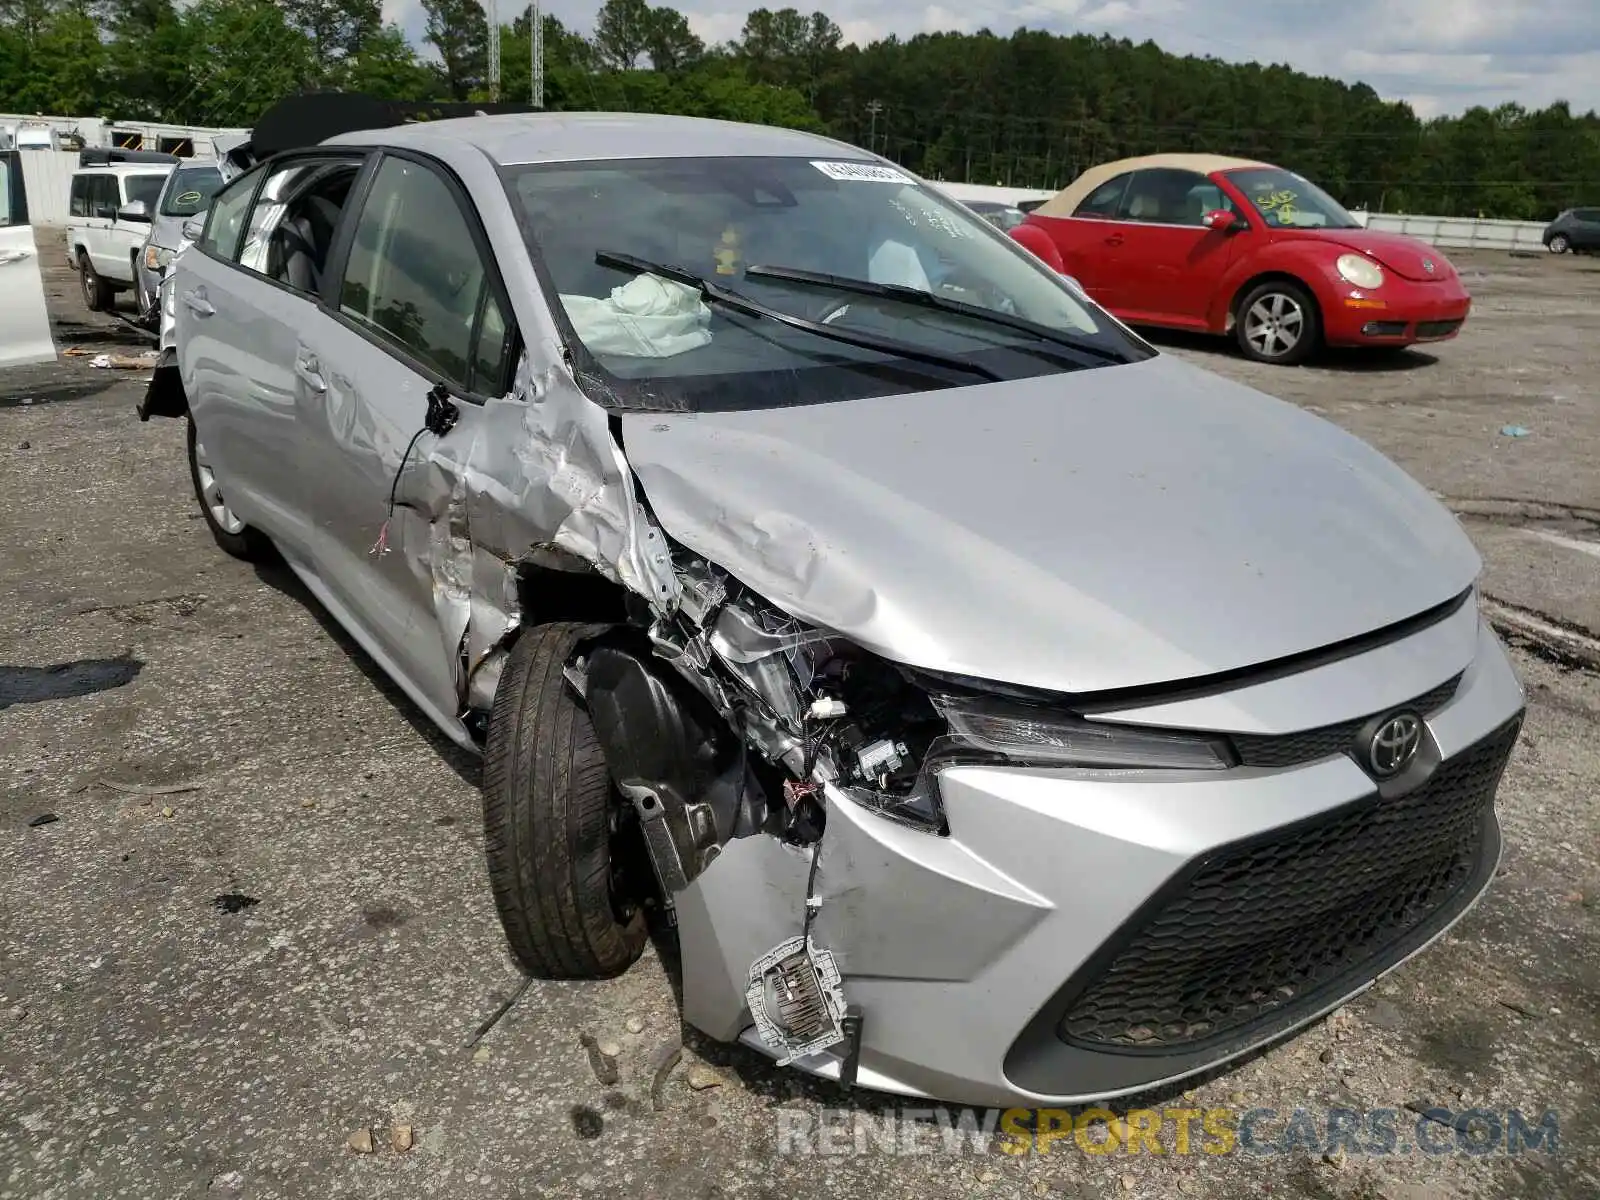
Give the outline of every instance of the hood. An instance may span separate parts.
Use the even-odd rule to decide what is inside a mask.
[[[1331,242],[1368,255],[1402,278],[1417,282],[1438,282],[1456,278],[1456,272],[1444,254],[1429,244],[1407,235],[1356,228],[1352,229],[1304,230],[1296,232],[1311,236],[1320,241]],[[1434,269],[1430,272],[1424,263],[1431,263]]]
[[[768,410],[696,414],[624,413],[624,449],[660,523],[671,536],[802,620],[833,630],[888,658],[923,668],[1058,691],[1081,693],[1179,681],[1247,667],[1355,637],[1423,612],[1470,587],[1481,564],[1454,517],[1396,466],[1339,428],[1294,407],[1162,355],[1136,364],[909,395]]]

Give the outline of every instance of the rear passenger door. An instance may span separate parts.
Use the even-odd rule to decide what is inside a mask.
[[[485,403],[510,391],[516,336],[498,269],[473,204],[453,176],[431,160],[386,151],[348,215],[323,294],[329,316],[303,329],[302,360],[316,383],[302,396],[296,455],[308,465],[304,494],[319,530],[315,567],[328,603],[342,608],[376,656],[392,664],[422,706],[449,719],[459,711],[458,671],[472,567],[467,514],[440,497],[441,479],[425,460],[440,439],[423,431],[429,392],[441,384],[460,410],[450,442],[468,446],[477,435]]]
[[[323,153],[279,157],[235,181],[213,201],[202,240],[178,261],[175,299],[180,366],[197,432],[232,508],[243,520],[269,534],[288,558],[312,558],[323,534],[307,502],[306,483],[311,467],[301,456],[296,426],[308,386],[298,355],[303,331],[323,318],[318,306],[322,269],[331,250],[338,218],[337,203],[321,230],[303,238],[291,219],[310,194],[333,185],[348,191],[363,167],[363,152]]]

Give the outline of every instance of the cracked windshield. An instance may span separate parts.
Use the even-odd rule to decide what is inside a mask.
[[[781,158],[709,158],[626,161],[509,168],[506,179],[569,324],[592,360],[584,374],[602,401],[618,407],[729,408],[780,406],[964,385],[1136,361],[1152,352],[982,221],[885,164]]]

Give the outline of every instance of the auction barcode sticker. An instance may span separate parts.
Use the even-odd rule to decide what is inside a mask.
[[[832,179],[843,181],[909,184],[913,181],[908,175],[892,167],[866,162],[814,161],[810,164]]]

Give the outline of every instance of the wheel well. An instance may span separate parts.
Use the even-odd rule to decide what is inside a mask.
[[[1240,285],[1230,301],[1224,330],[1231,330],[1236,322],[1244,299],[1257,287],[1264,283],[1275,282],[1293,284],[1308,297],[1315,311],[1320,325],[1322,318],[1319,304],[1312,288],[1302,279],[1288,272],[1280,271],[1266,271],[1250,278]]]
[[[518,571],[518,596],[525,627],[555,622],[620,623],[627,619],[627,591],[575,558],[563,555],[563,566],[557,567],[534,563],[521,564]]]

